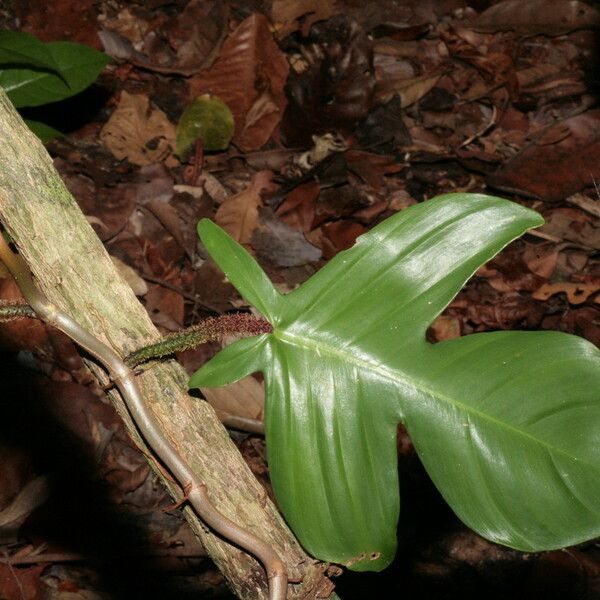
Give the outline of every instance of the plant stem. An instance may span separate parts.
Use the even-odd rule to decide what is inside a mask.
[[[93,356],[106,368],[122,395],[133,419],[150,448],[171,472],[183,490],[183,500],[188,500],[197,514],[204,522],[227,539],[255,555],[264,565],[269,583],[269,600],[285,600],[287,591],[287,574],[285,566],[276,552],[265,542],[227,518],[215,508],[209,498],[206,484],[200,480],[165,437],[156,419],[145,403],[132,371],[112,349],[79,325],[44,296],[36,287],[26,265],[18,255],[13,254],[4,238],[0,234],[0,257],[16,281],[26,301],[42,320],[61,330]]]

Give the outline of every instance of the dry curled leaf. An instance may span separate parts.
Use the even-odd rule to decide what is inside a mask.
[[[216,57],[227,30],[227,23],[229,15],[229,6],[219,0],[191,0],[179,14],[176,20],[165,28],[168,35],[170,44],[176,51],[177,57],[174,65],[172,65],[173,71],[189,75],[210,66]]]
[[[172,154],[172,150],[175,146],[175,127],[161,110],[151,106],[147,96],[140,94],[134,95],[123,91],[118,106],[100,132],[100,138],[102,142],[112,153],[119,160],[125,159],[134,164],[142,166],[162,161]]]
[[[231,110],[235,123],[234,143],[244,151],[256,150],[265,144],[281,120],[286,103],[284,87],[289,68],[287,60],[273,39],[267,19],[259,13],[254,13],[240,24],[224,42],[219,56],[211,68],[190,79],[190,87],[192,98],[206,93],[218,96]]]
[[[215,221],[237,241],[241,243],[249,243],[253,232],[256,228],[258,223],[258,209],[262,204],[261,192],[274,191],[277,187],[271,182],[272,172],[268,171],[260,171],[255,174],[247,188],[235,195],[225,199],[216,212]]]
[[[42,600],[48,597],[48,587],[44,582],[41,576],[43,570],[47,568],[47,564],[42,564],[29,567],[23,567],[16,569],[12,565],[4,563],[0,563],[0,580],[2,587],[2,598],[9,600],[15,599],[24,600]],[[52,595],[53,600],[57,598],[53,593]],[[57,600],[63,600],[61,597]]]

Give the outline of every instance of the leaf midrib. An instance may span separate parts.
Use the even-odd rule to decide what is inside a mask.
[[[438,391],[428,387],[421,381],[411,378],[403,371],[398,371],[356,356],[347,351],[336,348],[326,343],[278,329],[274,329],[271,335],[284,342],[306,348],[316,353],[320,357],[322,353],[332,355],[341,360],[351,363],[361,368],[373,371],[397,385],[399,382],[436,399],[449,404],[457,408],[491,423],[502,429],[510,431],[544,448],[550,452],[554,452],[578,463],[597,470],[596,466],[544,441],[527,432],[455,399]]]

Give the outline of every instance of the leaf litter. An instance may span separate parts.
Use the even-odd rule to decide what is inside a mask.
[[[289,292],[364,232],[393,213],[438,194],[453,191],[485,191],[508,197],[543,213],[547,224],[516,242],[478,272],[427,332],[432,343],[480,331],[503,329],[554,329],[578,334],[600,345],[600,214],[597,87],[590,76],[598,66],[594,48],[600,22],[597,3],[562,0],[445,0],[363,3],[352,1],[277,0],[267,3],[220,0],[163,2],[60,2],[50,13],[43,2],[14,3],[0,14],[3,28],[27,30],[45,41],[68,39],[103,48],[116,59],[96,82],[107,101],[83,127],[48,145],[56,166],[90,222],[160,328],[165,333],[212,315],[248,308],[209,257],[194,233],[198,219],[208,217],[221,224],[253,253],[279,288]],[[24,395],[14,376],[29,381],[26,396],[44,398],[48,411],[37,405],[33,428],[18,430],[27,421],[25,408],[4,406],[0,442],[0,517],[8,509],[25,517],[0,531],[2,554],[20,560],[18,586],[8,565],[0,562],[0,596],[38,598],[49,589],[93,594],[105,588],[100,564],[90,570],[91,548],[69,532],[79,526],[82,511],[61,509],[61,484],[49,487],[48,501],[28,501],[28,492],[55,472],[66,452],[42,435],[46,421],[76,444],[67,453],[84,455],[88,476],[102,484],[112,510],[134,524],[118,576],[131,583],[135,556],[150,555],[157,574],[147,586],[148,597],[181,597],[182,589],[227,594],[219,573],[196,578],[197,569],[180,567],[174,577],[170,558],[186,553],[201,562],[203,551],[175,518],[156,509],[167,502],[70,341],[37,322],[27,319],[0,325],[0,346],[9,359],[7,397]],[[600,595],[600,551],[596,545],[529,557],[485,542],[450,518],[425,476],[405,432],[398,433],[402,477],[410,477],[399,530],[403,547],[395,564],[379,576],[343,575],[338,585],[342,598],[358,598],[414,590],[431,597],[479,597],[492,585],[497,593],[571,598]],[[186,105],[202,94],[216,94],[233,113],[235,129],[230,147],[182,162],[174,154],[176,126]],[[261,382],[252,378],[207,397],[222,414],[261,420]],[[259,478],[268,486],[268,470],[261,436],[230,432]],[[215,343],[177,356],[191,373],[219,349]],[[19,290],[0,272],[0,298],[16,299]],[[47,440],[46,459],[37,438]]]

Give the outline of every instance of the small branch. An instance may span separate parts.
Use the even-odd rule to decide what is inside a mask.
[[[24,261],[12,252],[1,234],[0,237],[0,256],[15,279],[26,301],[42,320],[62,331],[95,358],[106,368],[122,395],[135,424],[153,452],[167,467],[185,492],[184,496],[204,522],[225,538],[256,556],[265,568],[269,584],[269,600],[285,600],[287,589],[287,575],[285,566],[276,552],[267,544],[220,513],[213,505],[208,495],[206,484],[198,479],[196,475],[165,438],[154,416],[144,402],[133,372],[112,349],[75,322],[42,294],[36,287]]]

